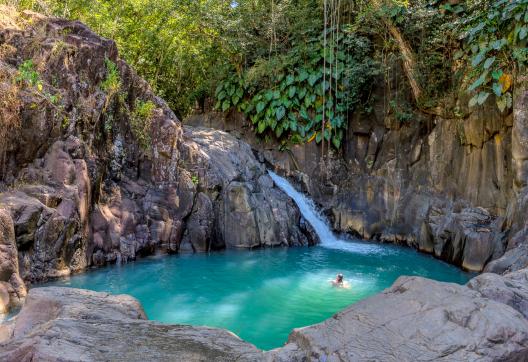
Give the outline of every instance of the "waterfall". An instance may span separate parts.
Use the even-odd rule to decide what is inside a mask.
[[[358,241],[347,241],[337,238],[332,231],[326,219],[318,211],[313,201],[303,194],[297,191],[286,179],[279,176],[272,171],[268,171],[270,176],[278,187],[294,200],[303,216],[310,224],[314,229],[320,240],[320,245],[327,248],[345,250],[351,252],[369,254],[384,251],[379,245],[373,245]]]

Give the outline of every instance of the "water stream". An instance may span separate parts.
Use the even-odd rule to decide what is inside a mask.
[[[321,246],[312,247],[263,249],[251,251],[227,251],[208,254],[180,255],[141,259],[132,263],[107,267],[46,284],[66,286],[133,295],[141,301],[149,318],[161,322],[212,326],[226,328],[262,349],[270,349],[282,345],[293,328],[318,323],[351,304],[374,294],[388,287],[401,275],[417,275],[450,282],[465,283],[469,276],[454,267],[409,249],[390,245],[380,245],[359,241],[342,241],[334,235],[311,201],[294,189],[285,179],[270,173],[276,184],[295,200],[305,218],[314,228],[321,239]],[[337,273],[342,273],[351,285],[351,289],[333,288],[329,282]]]

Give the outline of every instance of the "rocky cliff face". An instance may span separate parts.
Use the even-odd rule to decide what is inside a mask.
[[[457,105],[460,112],[457,119],[448,114],[443,118],[417,113],[412,121],[401,124],[384,101],[384,85],[381,81],[378,90],[379,101],[371,114],[351,117],[345,144],[341,154],[322,154],[315,142],[292,146],[288,152],[278,152],[278,145],[257,139],[241,115],[231,113],[226,115],[214,112],[194,115],[184,122],[229,131],[248,141],[264,160],[292,179],[324,209],[336,231],[349,233],[365,238],[411,246],[472,271],[481,271],[489,264],[489,270],[501,272],[518,269],[528,264],[526,248],[525,206],[526,164],[527,122],[525,93],[518,90],[513,112],[500,113],[491,99],[482,108],[468,109],[465,97],[461,97]],[[489,263],[505,254],[510,256],[506,260]],[[520,84],[518,89],[527,89]]]
[[[263,164],[255,159],[249,145],[225,133],[183,127],[169,108],[129,66],[119,59],[115,43],[98,36],[81,23],[43,17],[32,13],[19,14],[3,6],[0,21],[0,85],[2,89],[0,119],[2,128],[0,182],[0,226],[3,230],[0,242],[0,309],[24,296],[25,291],[21,279],[32,282],[79,271],[89,266],[133,259],[139,255],[161,252],[194,252],[228,248],[247,248],[278,245],[305,245],[313,242],[308,232],[300,227],[300,214],[293,202],[274,185]]]

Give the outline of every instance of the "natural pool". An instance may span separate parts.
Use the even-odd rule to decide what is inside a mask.
[[[417,275],[450,282],[465,283],[469,276],[452,266],[409,249],[390,245],[378,245],[357,241],[341,242],[335,247],[276,248],[251,251],[230,251],[207,254],[182,255],[143,259],[133,263],[103,268],[46,284],[81,288],[133,295],[141,301],[149,318],[165,323],[177,323],[212,326],[226,328],[262,349],[271,349],[283,344],[292,328],[304,326],[322,321],[347,306],[389,287],[401,275]],[[333,288],[328,281],[339,272],[343,273],[351,285],[350,289]]]

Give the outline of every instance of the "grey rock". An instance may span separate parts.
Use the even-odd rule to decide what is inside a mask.
[[[19,274],[18,257],[15,239],[14,225],[10,215],[5,209],[0,209],[0,316],[21,305],[26,295],[26,288]]]
[[[471,289],[478,291],[482,296],[508,305],[520,312],[524,317],[528,319],[528,269],[523,269],[518,271],[506,274],[502,276],[492,273],[484,273],[470,280],[467,285]]]
[[[516,310],[504,304],[484,297],[478,292],[456,284],[443,283],[417,277],[400,277],[390,288],[379,294],[359,302],[319,324],[294,330],[290,335],[286,347],[268,352],[268,360],[275,361],[452,361],[524,361],[528,356],[528,321]]]
[[[242,341],[233,334],[223,330],[213,328],[172,325],[164,325],[145,320],[144,312],[136,300],[128,296],[116,296],[100,293],[67,288],[36,288],[29,292],[26,304],[17,319],[12,337],[4,343],[0,342],[0,361],[24,361],[28,360],[49,361],[223,361],[255,361],[261,357],[261,353],[252,345]]]

